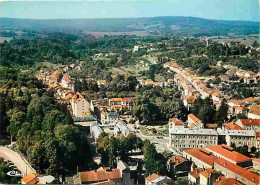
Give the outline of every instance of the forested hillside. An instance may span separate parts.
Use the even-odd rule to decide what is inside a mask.
[[[189,35],[199,36],[204,35],[226,35],[230,33],[242,35],[240,34],[255,34],[259,33],[259,22],[239,21],[229,21],[215,20],[205,19],[193,17],[183,17],[173,16],[171,17],[159,17],[137,18],[121,18],[99,19],[58,19],[48,20],[26,19],[0,18],[0,20],[2,29],[23,29],[35,31],[60,31],[67,32],[84,31],[82,32],[91,31],[100,31],[98,32],[107,31],[117,32],[140,31],[146,31],[153,34],[164,33],[180,34]]]

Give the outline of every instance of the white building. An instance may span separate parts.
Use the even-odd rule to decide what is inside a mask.
[[[181,149],[181,148],[185,149],[192,148],[206,147],[214,145],[217,145],[218,139],[218,133],[214,129],[210,129],[186,128],[173,128],[169,130],[169,138],[170,136],[169,142],[169,146],[172,147]]]
[[[90,104],[78,91],[71,99],[71,104],[73,115],[73,116],[78,117],[83,117],[84,114],[90,113]]]
[[[176,118],[169,118],[169,129],[174,128],[184,128],[184,123],[180,120]]]
[[[95,141],[96,142],[100,134],[104,132],[103,131],[97,122],[93,122],[90,127],[90,132],[92,137]]]
[[[73,92],[74,92],[74,84],[70,77],[68,75],[64,75],[62,79],[61,78],[61,83],[60,84],[62,88],[69,89]]]
[[[158,185],[170,183],[174,182],[172,180],[172,179],[166,176],[162,176],[154,173],[155,174],[153,174],[149,176],[145,179],[145,185]]]
[[[114,129],[114,135],[120,135],[127,136],[130,132],[125,122],[123,121],[118,121],[115,126]]]
[[[119,119],[119,114],[116,112],[108,112],[102,111],[101,114],[101,119],[102,125],[106,125],[115,124]]]
[[[222,129],[218,128],[217,131],[219,135],[225,135],[227,145],[230,146],[231,146],[231,143],[234,143],[236,147],[247,145],[249,149],[250,150],[252,146],[255,146],[255,132],[251,130],[227,130],[223,131]]]

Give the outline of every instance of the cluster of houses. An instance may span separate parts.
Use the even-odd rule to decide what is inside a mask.
[[[208,184],[213,185],[228,184],[239,184],[256,185],[260,183],[259,171],[260,171],[259,165],[260,163],[260,159],[252,159],[237,152],[231,147],[224,144],[220,145],[215,145],[208,147],[202,147],[185,150],[184,151],[182,156],[192,163],[191,166],[191,170],[188,175],[188,178],[191,183],[198,184]]]
[[[214,145],[189,149],[183,151],[182,155],[175,155],[168,159],[167,163],[168,175],[169,177],[157,174],[152,174],[145,179],[146,185],[174,184],[172,179],[185,175],[188,175],[189,184],[216,185],[241,185],[245,184],[250,185],[258,185],[260,182],[260,178],[258,174],[260,173],[260,158],[255,158],[253,159],[241,154],[237,152],[231,147],[224,144],[219,145]]]
[[[188,69],[184,69],[177,64],[168,62],[164,64],[164,68],[168,68],[176,73],[174,76],[174,83],[178,86],[179,90],[182,90],[182,96],[181,98],[186,108],[189,110],[198,97],[204,98],[211,97],[213,101],[217,108],[220,106],[221,102],[224,98],[230,102],[229,104],[230,108],[229,112],[230,116],[237,114],[247,114],[249,110],[254,103],[258,101],[258,98],[251,97],[244,100],[235,100],[230,96],[226,95],[224,91],[221,91],[221,84],[217,85],[211,84],[211,87],[209,87],[208,83],[210,79],[214,79],[214,77],[200,77],[195,74],[192,70]],[[253,78],[254,83],[257,84],[259,83],[259,75],[251,71],[245,71],[234,67],[224,66],[230,68],[225,76],[220,78],[224,81],[230,81],[226,79],[235,75],[239,77],[238,83],[243,79],[251,79],[250,84],[251,84]],[[236,104],[232,104],[233,101]],[[242,105],[247,105],[246,107]]]
[[[218,144],[219,139],[222,138],[226,142],[229,147],[231,144],[235,144],[237,147],[247,145],[250,150],[252,147],[256,147],[259,152],[260,150],[260,119],[239,119],[235,122],[224,123],[222,128],[217,128],[217,124],[210,124],[211,129],[206,125],[209,128],[204,128],[205,124],[203,124],[201,120],[194,115],[189,113],[187,123],[184,123],[176,118],[169,118],[169,146],[175,148],[182,150],[190,148],[207,147],[213,145]]]

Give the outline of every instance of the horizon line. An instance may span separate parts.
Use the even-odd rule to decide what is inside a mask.
[[[4,19],[2,18],[8,19],[12,19],[29,20],[87,20],[104,19],[137,19],[148,18],[165,17],[177,17],[194,18],[203,19],[215,21],[230,21],[247,22],[251,22],[258,23],[260,24],[260,21],[252,20],[231,20],[217,19],[205,18],[193,16],[181,16],[167,15],[163,16],[165,15],[161,16],[150,16],[132,17],[115,17],[105,18],[107,17],[101,18],[23,18],[5,17],[1,17],[0,15],[0,19]],[[3,2],[7,2],[9,1],[5,1]],[[1,0],[0,0],[0,4],[1,2]],[[10,0],[9,2],[11,2]],[[260,27],[260,25],[258,26]]]

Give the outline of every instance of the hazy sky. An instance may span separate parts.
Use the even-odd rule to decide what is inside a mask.
[[[58,0],[54,1],[50,0],[38,1],[39,0],[29,1],[6,1],[0,0],[0,17],[23,18],[55,19],[60,18],[110,18],[133,17],[142,17],[165,16],[190,16],[213,19],[230,20],[244,20],[259,21],[260,10],[258,0],[119,0],[115,1],[107,0],[100,1],[100,0]]]

